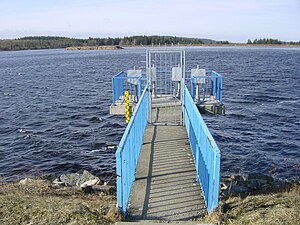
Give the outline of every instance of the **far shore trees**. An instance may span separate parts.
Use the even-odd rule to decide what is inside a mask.
[[[138,36],[125,36],[122,38],[113,38],[109,37],[105,38],[96,38],[90,37],[86,39],[70,38],[66,37],[50,36],[30,36],[17,39],[6,39],[0,40],[0,51],[30,50],[39,49],[51,49],[62,48],[75,47],[98,46],[112,45],[129,46],[141,46],[139,45],[148,46],[153,45],[157,46],[170,45],[221,45],[235,44],[228,41],[216,41],[211,39],[195,38],[191,38],[172,36],[161,36],[155,35],[149,36],[142,35]],[[300,45],[300,41],[298,42],[289,42],[281,41],[277,39],[267,38],[260,39],[248,40],[246,44],[263,45]]]

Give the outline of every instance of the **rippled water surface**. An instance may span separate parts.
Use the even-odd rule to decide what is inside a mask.
[[[81,51],[47,50],[11,52],[0,52],[0,180],[13,180],[32,175],[46,175],[80,171],[86,169],[106,180],[112,177],[115,169],[114,148],[109,146],[117,145],[125,128],[124,117],[109,115],[108,108],[111,102],[111,77],[119,71],[130,69],[134,66],[143,67],[145,51],[139,47],[117,51]],[[198,63],[201,67],[214,69],[224,76],[223,91],[223,99],[226,106],[226,116],[203,116],[222,152],[221,168],[222,174],[260,172],[273,175],[279,178],[299,179],[300,173],[300,49],[290,48],[276,48],[201,47],[187,49],[187,68],[195,67]]]

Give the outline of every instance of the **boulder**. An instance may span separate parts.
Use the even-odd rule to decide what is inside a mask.
[[[21,180],[18,182],[22,185],[28,185],[28,184],[33,182],[33,179],[29,178],[26,178]]]
[[[59,187],[64,186],[64,182],[63,182],[58,178],[57,178],[53,180],[52,183],[52,187]]]
[[[84,186],[86,187],[82,187],[81,190],[84,192],[89,194],[93,192],[93,186]]]
[[[81,178],[80,174],[76,173],[72,173],[70,174],[64,174],[60,176],[60,180],[64,183],[65,186],[80,186],[80,180],[81,182],[80,176]]]
[[[240,181],[245,181],[248,179],[244,176],[240,175],[231,175],[230,178],[231,180]]]
[[[238,195],[250,193],[251,191],[248,187],[244,186],[237,185],[233,185],[228,189],[227,190],[227,195],[237,196]]]
[[[97,184],[101,184],[102,183],[99,178],[95,176],[88,172],[89,171],[84,170],[82,174],[76,173],[64,174],[60,176],[60,181],[63,182],[65,186],[77,186],[79,187],[86,182],[91,181],[91,182],[95,182],[95,180],[97,180]]]
[[[82,175],[81,177],[81,181],[80,181],[82,185],[85,181],[86,182],[92,180],[98,179],[99,183],[100,181],[101,180],[97,177],[93,175],[86,170],[84,170]]]
[[[93,186],[98,184],[100,180],[101,179],[97,178],[95,179],[89,180],[80,185],[81,188],[84,188],[89,186]]]
[[[270,176],[259,173],[250,173],[248,176],[248,180],[258,180],[262,183],[264,183],[262,184],[268,183],[270,184],[274,182],[274,178]]]
[[[262,186],[262,183],[258,180],[249,180],[247,183],[247,187],[253,190],[260,190]]]
[[[229,195],[234,196],[238,195],[241,196],[246,196],[250,194],[253,194],[262,193],[281,190],[285,189],[288,185],[288,183],[283,181],[276,180],[275,181],[273,177],[259,173],[251,173],[247,176],[235,175],[233,175],[229,177],[225,177],[221,178],[220,183],[220,194],[225,197]]]

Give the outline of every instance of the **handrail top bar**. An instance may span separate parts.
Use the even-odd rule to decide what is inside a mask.
[[[128,78],[123,76],[127,74],[127,73],[123,71],[122,71],[118,73],[111,78],[123,78],[125,79]],[[208,73],[212,73],[216,76],[224,77],[222,75],[215,71],[211,69],[206,69],[207,74]],[[139,78],[146,79],[143,77],[137,77],[133,76],[135,77],[128,77],[131,78]],[[187,71],[184,72],[188,74],[191,73],[191,72],[187,70]],[[192,76],[195,77],[204,77],[202,76]],[[212,77],[211,75],[208,77]],[[144,75],[146,75],[145,72]]]
[[[155,47],[151,47],[151,46],[145,49],[148,51],[162,51],[166,50],[175,51],[185,51],[186,47],[177,47],[167,46]]]
[[[191,80],[189,79],[202,78],[222,78],[222,76],[220,77],[216,75],[209,76],[205,75],[206,76],[194,76],[187,78],[184,79],[188,79]]]
[[[181,53],[185,51],[185,49],[184,48],[180,49],[181,48],[176,49],[178,48],[174,49],[175,48],[162,47],[161,49],[155,48],[153,48],[147,49],[148,54],[149,53],[174,53],[178,52],[176,53]]]
[[[115,154],[116,156],[120,156],[121,152],[121,148],[123,151],[123,148],[122,148],[124,144],[125,140],[129,134],[129,132],[133,124],[134,119],[137,111],[140,107],[141,101],[143,98],[145,94],[148,87],[148,85],[145,86],[147,87],[145,87],[143,92],[140,98],[140,99],[137,104],[132,115],[132,120],[131,118],[127,126],[120,142],[118,146],[117,150]]]
[[[213,73],[218,76],[223,77],[222,75],[217,72],[213,70],[211,70],[211,73]]]
[[[119,76],[121,77],[115,77],[115,79],[130,79],[134,78],[141,79],[145,80],[146,78],[145,77],[141,77],[135,76],[129,77],[125,76],[127,77],[123,77]]]
[[[111,78],[117,78],[122,75],[126,73],[123,71],[122,71],[118,73]]]

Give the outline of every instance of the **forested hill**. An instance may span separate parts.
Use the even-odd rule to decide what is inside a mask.
[[[6,39],[0,40],[0,51],[30,50],[37,49],[52,49],[59,48],[76,47],[84,47],[81,49],[94,49],[92,48],[83,48],[89,45],[89,47],[96,46],[137,46],[141,45],[147,46],[152,45],[179,45],[229,45],[227,44],[236,45],[285,45],[300,46],[300,42],[289,42],[281,41],[277,39],[266,38],[262,39],[254,39],[253,41],[249,39],[247,43],[242,44],[230,43],[227,41],[216,41],[211,39],[195,38],[191,38],[171,36],[132,36],[120,38],[94,38],[82,39],[65,37],[51,36],[30,36],[17,39]],[[100,48],[94,48],[97,49],[102,49]]]
[[[170,45],[172,44],[177,45],[178,43],[182,45],[186,45],[193,44],[191,45],[206,44],[229,44],[229,41],[217,41],[209,39],[191,38],[180,37],[172,36],[134,36],[119,38],[95,38],[81,39],[64,37],[44,36],[30,36],[17,39],[8,39],[0,40],[0,50],[5,51],[23,50],[38,49],[46,49],[63,48],[70,47],[93,46],[114,45],[127,46],[148,45],[166,45],[164,44]]]

